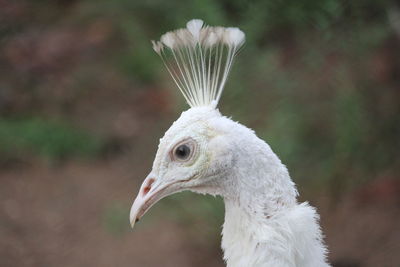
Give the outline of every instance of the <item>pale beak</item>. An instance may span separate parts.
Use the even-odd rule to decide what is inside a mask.
[[[151,173],[144,181],[142,184],[138,194],[131,208],[130,213],[130,223],[133,229],[135,223],[157,202],[163,198],[167,196],[176,192],[181,191],[179,185],[178,187],[177,182],[167,184],[159,183],[155,177]]]

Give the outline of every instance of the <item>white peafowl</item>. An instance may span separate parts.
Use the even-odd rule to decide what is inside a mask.
[[[237,28],[229,28],[204,26],[202,20],[195,19],[188,22],[186,28],[165,33],[158,42],[153,41],[153,48],[160,57],[191,108],[181,114],[161,139],[151,172],[144,181],[131,209],[130,220],[132,227],[152,205],[166,196],[185,190],[201,193],[221,196],[225,204],[225,218],[222,234],[222,246],[225,261],[229,267],[283,266],[314,267],[329,266],[326,259],[327,250],[323,243],[318,214],[308,203],[298,203],[296,198],[298,194],[285,166],[264,141],[258,138],[252,130],[220,114],[217,106],[235,56],[245,41],[245,34]]]

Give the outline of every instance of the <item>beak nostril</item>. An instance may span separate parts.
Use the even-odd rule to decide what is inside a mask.
[[[154,183],[155,179],[152,178],[148,179],[148,180],[144,188],[143,189],[142,195],[145,196],[151,189],[152,184]]]
[[[150,191],[151,187],[150,186],[146,186],[143,191],[144,196],[145,195]]]

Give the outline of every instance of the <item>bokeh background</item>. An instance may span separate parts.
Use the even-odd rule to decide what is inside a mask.
[[[267,141],[288,167],[301,192],[301,200],[307,200],[319,210],[333,266],[400,266],[400,14],[400,7],[395,1],[357,0],[221,0],[168,1],[154,0],[0,0],[0,266],[224,266],[220,244],[220,233],[224,207],[221,199],[182,193],[165,199],[156,205],[132,231],[128,221],[129,209],[141,182],[149,170],[158,145],[158,139],[187,106],[150,45],[150,40],[157,39],[165,31],[181,27],[191,18],[201,18],[211,25],[238,26],[247,33],[247,41],[234,66],[220,104],[221,112],[252,128]]]

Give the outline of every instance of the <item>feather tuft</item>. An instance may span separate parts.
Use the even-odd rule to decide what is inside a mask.
[[[162,58],[163,62],[171,76],[188,103],[191,107],[202,106],[207,106],[216,107],[220,98],[234,59],[237,53],[245,41],[245,35],[240,29],[231,27],[227,28],[218,26],[216,27],[204,26],[204,21],[197,19],[193,19],[187,23],[186,28],[168,32],[162,35],[159,41],[152,41],[153,48],[158,55]]]
[[[245,35],[244,34],[240,29],[230,27],[232,28],[227,28],[225,33],[226,42],[234,46],[240,46],[244,43],[245,39]]]
[[[175,33],[173,32],[168,32],[161,36],[161,42],[166,46],[171,49],[174,49],[176,41]]]
[[[152,40],[151,43],[152,41],[152,45],[155,52],[160,55],[161,53],[162,48],[163,50],[163,45],[160,41],[156,41]]]
[[[200,37],[200,31],[203,25],[204,24],[202,20],[198,19],[193,19],[187,23],[187,28],[190,33],[191,33],[194,38],[196,42],[198,42]]]

